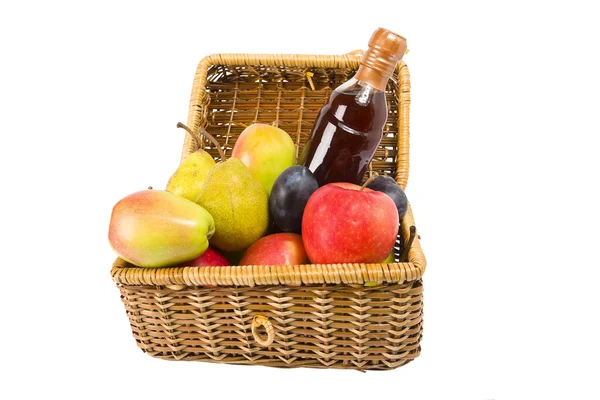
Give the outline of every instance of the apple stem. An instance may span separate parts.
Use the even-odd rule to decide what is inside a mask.
[[[373,172],[372,174],[362,186],[360,190],[361,191],[362,191],[366,188],[368,184],[374,180],[379,174],[377,172]]]
[[[226,161],[226,157],[218,141],[209,133],[203,128],[199,126],[199,132],[204,136],[208,138],[215,146],[219,153],[220,157],[222,161]],[[185,129],[192,137],[196,142],[198,146],[196,147],[200,148],[200,144],[202,141],[198,133],[192,131],[189,127],[182,123],[178,122],[176,127]]]

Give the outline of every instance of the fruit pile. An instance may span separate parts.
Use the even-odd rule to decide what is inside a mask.
[[[296,150],[293,141],[285,131],[270,125],[253,123],[241,133],[232,150],[231,158],[226,158],[216,140],[205,133],[222,155],[218,164],[205,150],[199,149],[188,156],[169,179],[165,190],[143,190],[124,197],[113,207],[109,229],[109,243],[119,257],[138,267],[255,265],[279,265],[393,262],[393,246],[397,238],[399,222],[407,212],[407,197],[392,177],[384,176],[371,177],[363,186],[343,182],[326,184],[320,188],[310,169],[296,164]],[[185,128],[198,141],[196,134],[180,122],[179,127]]]

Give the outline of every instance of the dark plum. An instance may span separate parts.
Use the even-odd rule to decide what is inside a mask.
[[[385,175],[379,175],[366,185],[368,188],[373,190],[382,192],[388,195],[393,200],[397,207],[400,220],[406,215],[408,207],[408,201],[406,195],[393,178]]]
[[[299,165],[289,167],[285,170],[276,178],[271,191],[269,199],[269,208],[271,217],[274,224],[283,232],[288,232],[301,234],[301,225],[304,209],[309,198],[319,187],[316,179],[312,172],[306,167]]]

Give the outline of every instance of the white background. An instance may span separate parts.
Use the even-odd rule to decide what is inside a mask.
[[[599,398],[598,376],[600,351],[598,322],[599,242],[598,154],[600,73],[598,19],[589,2],[408,2],[398,1],[330,2],[305,0],[301,1],[187,2],[3,2],[0,8],[0,173],[3,186],[0,205],[2,309],[0,319],[2,379],[0,398],[33,398],[178,399],[182,398],[283,399],[504,399]],[[200,58],[217,52],[338,54],[365,47],[372,31],[381,25],[408,37],[410,53],[405,58],[411,72],[411,174],[407,188],[429,265],[425,277],[425,322],[421,356],[411,364],[393,371],[362,373],[351,371],[270,368],[162,361],[144,354],[134,342],[118,292],[108,273],[115,256],[106,241],[112,205],[129,193],[151,186],[162,188],[178,164],[184,133],[174,127],[178,121],[186,122],[192,80]]]

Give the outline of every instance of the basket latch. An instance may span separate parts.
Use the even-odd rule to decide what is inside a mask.
[[[258,344],[264,347],[271,345],[274,339],[274,329],[271,322],[269,321],[267,317],[260,315],[255,315],[252,321],[252,333],[255,340]],[[265,329],[267,334],[267,338],[265,340],[258,332],[258,328],[262,325]]]

